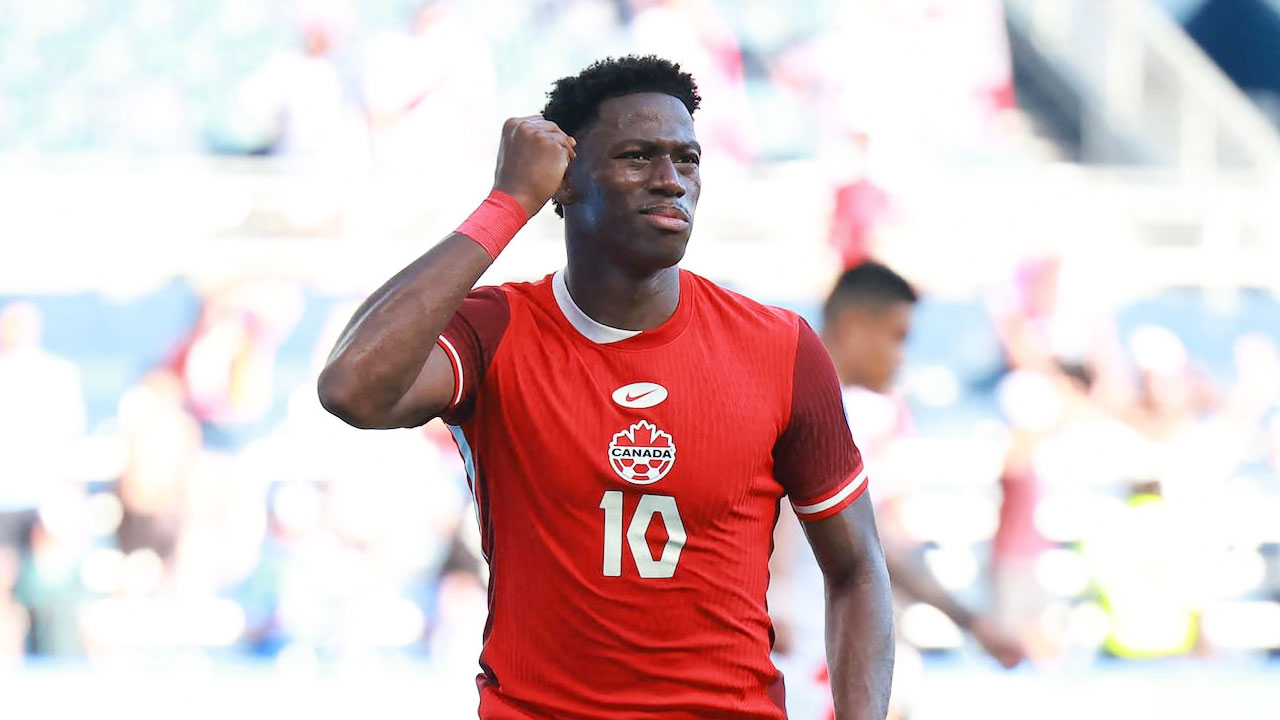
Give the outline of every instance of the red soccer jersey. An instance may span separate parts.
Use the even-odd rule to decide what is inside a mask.
[[[834,368],[815,334],[796,314],[754,302],[681,270],[678,308],[662,326],[641,333],[600,326],[576,308],[559,273],[537,282],[479,288],[470,294],[439,340],[455,367],[455,400],[445,415],[460,449],[475,494],[484,552],[490,566],[489,615],[480,662],[480,717],[487,720],[538,718],[784,718],[782,677],[770,660],[773,633],[765,603],[772,538],[780,498],[787,494],[801,519],[818,520],[843,510],[859,496],[867,483],[860,456],[847,429]]]

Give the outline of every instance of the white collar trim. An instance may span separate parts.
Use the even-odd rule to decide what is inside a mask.
[[[591,318],[578,306],[569,293],[562,269],[555,273],[552,280],[553,294],[558,306],[571,325],[581,334],[589,340],[598,344],[609,344],[632,338],[642,331],[621,329],[604,325]]]

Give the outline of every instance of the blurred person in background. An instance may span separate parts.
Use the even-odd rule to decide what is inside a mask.
[[[201,423],[205,444],[214,449],[238,449],[262,431],[258,424],[266,419],[275,399],[277,350],[297,322],[305,303],[300,288],[288,281],[277,281],[260,278],[238,278],[207,293],[196,325],[180,345],[168,367],[181,379],[189,408]]]
[[[46,535],[40,529],[40,507],[67,490],[71,462],[85,432],[86,412],[79,370],[70,362],[42,348],[43,322],[39,309],[32,303],[19,300],[0,309],[0,556],[0,565],[16,574],[9,583],[0,575],[0,611],[13,620],[13,587],[25,585],[19,578],[31,578],[33,552],[48,545],[35,542]],[[40,650],[33,623],[28,647]],[[32,596],[28,593],[25,601],[30,612]],[[15,633],[13,624],[0,622]]]
[[[734,29],[711,0],[630,0],[627,27],[631,44],[637,52],[671,58],[699,79],[699,90],[705,101],[698,124],[701,141],[712,158],[720,161],[729,160],[739,166],[751,165],[756,153],[756,129],[746,92],[744,69],[740,45]]]
[[[331,232],[342,227],[358,181],[368,173],[370,153],[369,131],[362,112],[355,68],[342,49],[355,23],[355,13],[345,0],[310,0],[299,5],[294,17],[298,46],[276,50],[238,89],[233,133],[240,136],[238,143],[250,154],[268,154],[282,159],[290,169],[307,172],[305,183],[297,179],[285,186],[280,218],[287,230],[297,232]]]
[[[1042,554],[1053,545],[1037,526],[1036,514],[1050,485],[1076,493],[1093,485],[1119,480],[1123,471],[1115,453],[1133,451],[1124,428],[1099,410],[1088,395],[1094,378],[1083,366],[1063,365],[1057,373],[1049,374],[1031,370],[1016,370],[1005,375],[996,386],[996,399],[1006,423],[1008,438],[999,478],[1000,492],[999,516],[992,541],[990,574],[993,605],[1003,627],[1023,640],[1037,657],[1048,657],[1064,650],[1059,638],[1045,628],[1044,618],[1051,601],[1036,570]]]
[[[895,441],[910,432],[910,414],[902,399],[888,394],[900,364],[918,296],[907,281],[885,265],[868,261],[843,272],[824,304],[822,340],[832,358],[843,389],[844,404],[851,431],[878,483],[873,495],[892,585],[898,600],[920,601],[938,608],[955,624],[971,634],[986,652],[1008,669],[1025,660],[1027,652],[1018,637],[1005,631],[998,619],[974,611],[945,590],[922,560],[922,552],[901,523],[896,507],[904,494],[885,461]],[[791,634],[791,650],[801,667],[821,664],[820,635],[816,635],[811,616],[796,610],[804,604],[792,598],[781,603],[787,615],[782,623]],[[907,677],[918,664],[909,660],[915,652],[900,641],[897,656],[908,660],[897,664],[889,717],[907,718],[911,703],[910,690],[917,678]],[[818,592],[810,561],[799,554],[791,567],[779,567],[781,574],[791,575],[792,593]],[[792,518],[783,518],[777,530],[784,563],[790,558],[798,528]],[[797,717],[812,717],[815,710],[802,695],[805,688],[792,685]]]
[[[294,20],[298,46],[276,50],[240,87],[238,101],[240,120],[247,139],[256,135],[258,139],[248,148],[251,152],[266,153],[287,158],[314,172],[352,168],[368,155],[368,137],[359,107],[357,90],[347,62],[340,53],[341,44],[350,33],[355,20],[353,10],[342,0],[313,1],[299,5]]]
[[[1224,419],[1245,433],[1257,433],[1268,422],[1277,417],[1276,411],[1280,409],[1280,350],[1272,338],[1261,332],[1249,332],[1236,339],[1233,348],[1233,357],[1236,374],[1236,379],[1229,393],[1223,398],[1221,412]]]
[[[1160,499],[1195,512],[1218,509],[1205,503],[1222,497],[1229,476],[1241,462],[1262,416],[1261,407],[1251,410],[1240,400],[1241,390],[1234,392],[1235,400],[1230,406],[1224,405],[1223,394],[1206,369],[1192,358],[1181,338],[1170,329],[1157,325],[1142,325],[1129,335],[1129,346],[1137,373],[1137,396],[1125,419],[1148,443],[1145,455],[1151,463],[1139,477],[1160,482]],[[1256,379],[1246,359],[1242,382]],[[1248,388],[1260,402],[1266,386]],[[1250,357],[1246,351],[1241,359]]]
[[[160,369],[149,374],[121,398],[118,411],[119,426],[126,445],[127,461],[117,488],[123,511],[117,534],[120,550],[125,554],[148,547],[167,561],[172,557],[181,530],[188,486],[202,447],[202,435],[199,423],[187,409],[181,379],[168,369]]]
[[[1185,523],[1186,517],[1163,499],[1159,481],[1137,479],[1130,484],[1129,495],[1123,507],[1105,517],[1099,517],[1081,545],[1090,564],[1102,604],[1111,619],[1103,648],[1111,655],[1131,659],[1145,659],[1187,654],[1196,647],[1208,568],[1204,564],[1205,549],[1201,544],[1202,534]]]
[[[845,180],[835,190],[829,239],[830,246],[838,253],[842,270],[848,270],[870,259],[875,252],[878,236],[893,219],[897,210],[894,199],[887,190],[878,183],[871,171],[871,136],[867,131],[851,130],[853,147]]]
[[[1274,346],[1263,337],[1246,335],[1235,341],[1236,386],[1225,394],[1207,370],[1193,358],[1179,334],[1162,325],[1146,324],[1134,329],[1127,340],[1137,375],[1136,399],[1124,418],[1142,440],[1130,475],[1124,509],[1096,525],[1085,544],[1103,602],[1112,620],[1105,647],[1110,654],[1134,658],[1157,657],[1210,650],[1200,632],[1200,616],[1212,602],[1223,599],[1215,568],[1224,562],[1224,549],[1233,546],[1232,524],[1239,521],[1239,509],[1228,503],[1231,482],[1261,439],[1263,423],[1274,403],[1280,374]]]
[[[371,37],[364,62],[362,86],[377,169],[418,172],[437,167],[471,167],[473,157],[492,153],[490,137],[480,132],[496,118],[496,68],[490,41],[475,30],[465,15],[445,2],[433,1],[421,3],[413,12],[407,31],[386,31]],[[448,189],[448,182],[430,190]],[[446,144],[439,141],[441,137],[451,138]]]
[[[85,407],[79,370],[73,364],[42,347],[43,323],[39,309],[29,302],[19,301],[0,309],[0,546],[28,550],[31,531],[37,519],[39,503],[64,482],[75,445],[85,432]]]
[[[1090,392],[1099,403],[1118,414],[1133,401],[1125,356],[1111,310],[1099,301],[1101,294],[1084,286],[1089,280],[1085,272],[1056,253],[1032,255],[1019,261],[1008,281],[988,294],[986,302],[1004,352],[1007,369],[1032,371],[1048,375],[1063,375],[1063,367],[1079,367],[1091,374]]]
[[[765,601],[772,525],[784,493],[804,519],[826,583],[829,649],[836,706],[848,718],[883,718],[893,660],[888,586],[859,456],[840,411],[838,380],[816,334],[795,314],[763,307],[680,269],[702,183],[692,115],[699,103],[694,79],[669,60],[632,56],[602,61],[557,82],[542,115],[506,121],[492,193],[464,225],[386,283],[362,305],[334,349],[317,388],[327,409],[359,428],[413,427],[439,415],[448,422],[467,465],[491,570],[489,626],[482,657],[480,717],[635,715],[636,711],[785,718],[782,678],[769,656],[772,634]],[[568,267],[537,281],[470,290],[518,230],[551,199],[564,219]],[[770,377],[785,381],[786,390],[758,382]],[[650,532],[659,514],[666,537]]]
[[[26,609],[17,599],[14,592],[19,578],[20,566],[20,557],[15,547],[0,547],[0,672],[19,664],[25,655],[27,634],[29,626],[29,615]]]
[[[22,556],[18,555],[18,548],[0,545],[0,672],[19,664],[27,653],[27,632],[31,617],[15,595],[14,591],[18,586],[18,575],[22,569]]]
[[[27,608],[29,615],[28,653],[40,656],[73,656],[85,653],[85,643],[82,634],[82,612],[89,595],[81,580],[81,562],[92,541],[83,517],[84,492],[78,489],[69,489],[55,500],[42,505],[41,517],[32,530],[30,561],[23,567],[16,590],[18,600]]]

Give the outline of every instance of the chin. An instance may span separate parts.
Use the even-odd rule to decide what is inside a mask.
[[[688,233],[668,234],[664,236],[644,238],[628,249],[625,254],[628,264],[650,271],[655,271],[670,268],[681,262],[686,253],[689,237]]]
[[[678,247],[669,248],[659,248],[658,251],[653,253],[649,259],[649,263],[657,269],[664,269],[672,267],[680,263],[685,255],[687,247],[687,239],[680,243]]]

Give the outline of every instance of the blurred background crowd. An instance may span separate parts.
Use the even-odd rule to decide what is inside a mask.
[[[258,678],[403,677],[391,716],[470,717],[486,585],[463,467],[444,427],[362,433],[323,413],[313,382],[337,333],[363,295],[453,227],[488,190],[501,119],[538,112],[552,81],[604,56],[646,51],[676,59],[697,77],[704,100],[696,125],[705,151],[703,200],[686,267],[768,302],[796,309],[819,326],[823,299],[840,270],[872,257],[902,272],[923,296],[895,390],[852,421],[876,443],[876,492],[946,589],[997,618],[1030,649],[1034,664],[1002,676],[941,613],[921,604],[902,607],[900,631],[925,669],[914,718],[1043,717],[1093,707],[1097,717],[1196,717],[1200,705],[1175,691],[1188,666],[1237,689],[1238,717],[1275,717],[1250,691],[1274,682],[1280,648],[1280,76],[1280,3],[1269,0],[794,0],[349,1],[0,0],[0,574],[0,707],[48,707],[68,676],[87,684],[104,667],[185,673],[268,696]],[[558,221],[544,212],[496,263],[485,282],[538,278],[563,263]],[[1010,702],[980,714],[956,705],[989,690]],[[1082,698],[1111,687],[1110,715]],[[224,667],[254,669],[228,681]]]

